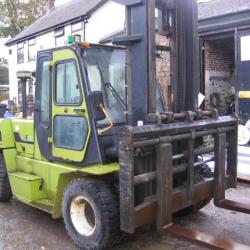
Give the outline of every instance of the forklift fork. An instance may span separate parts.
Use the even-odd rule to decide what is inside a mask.
[[[192,122],[184,121],[158,125],[154,124],[141,127],[135,127],[127,126],[124,130],[120,146],[119,154],[120,166],[120,213],[121,229],[129,233],[134,233],[136,228],[148,224],[156,223],[158,232],[168,233],[177,237],[214,249],[250,249],[250,248],[241,244],[228,240],[217,238],[193,229],[174,224],[172,220],[173,213],[198,203],[207,199],[214,199],[215,206],[240,212],[246,213],[250,213],[250,205],[237,202],[225,198],[225,190],[229,188],[236,188],[237,182],[237,117],[215,117],[211,119],[199,119]],[[214,152],[214,174],[213,178],[206,179],[197,183],[193,180],[195,175],[194,170],[195,166],[204,163],[197,160],[197,155],[207,153]],[[143,202],[138,202],[137,186],[150,183],[154,182],[156,187],[155,193],[148,194],[149,197],[144,197]],[[186,172],[187,177],[185,187],[174,188],[173,177],[177,172]],[[207,147],[199,143],[201,138],[208,135],[213,135],[215,140],[214,147]],[[143,157],[151,157],[155,155],[153,167],[149,167],[145,166],[145,161],[140,162]],[[176,142],[186,144],[184,151],[176,151]],[[178,114],[173,116],[180,118],[185,116],[185,114]],[[179,165],[178,159],[182,159],[186,162]],[[138,173],[138,169],[142,169],[142,164],[144,167],[144,172]],[[154,152],[150,155],[149,153],[150,149]],[[186,118],[190,116],[186,112]],[[140,189],[140,195],[144,192]]]
[[[226,133],[220,133],[216,136],[215,143],[215,157],[214,180],[214,193],[213,198],[215,206],[226,209],[248,214],[250,214],[250,204],[237,202],[238,201],[230,200],[225,198],[226,172],[228,175],[233,174],[235,184],[235,178],[236,174],[235,172],[236,168],[230,168],[229,165],[237,164],[236,160],[237,158],[237,146],[235,142],[238,139],[232,136],[236,136],[236,133],[230,135],[232,140],[227,151],[227,162],[225,157],[226,147]],[[206,247],[213,249],[218,249],[225,250],[232,249],[243,250],[250,249],[248,246],[235,242],[231,240],[227,240],[215,237],[205,233],[190,228],[177,225],[172,223],[168,216],[160,218],[162,225],[162,231],[170,234],[174,236],[200,245]],[[171,179],[170,175],[166,175],[167,179]],[[228,166],[227,171],[226,170],[226,165]],[[162,203],[158,203],[159,207]],[[163,225],[166,221],[167,223]]]

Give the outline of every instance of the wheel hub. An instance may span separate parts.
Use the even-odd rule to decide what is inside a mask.
[[[89,201],[88,199],[83,196],[77,196],[72,200],[70,208],[70,214],[73,225],[78,233],[84,236],[91,236],[94,232],[96,228],[96,224],[95,213],[93,207]]]

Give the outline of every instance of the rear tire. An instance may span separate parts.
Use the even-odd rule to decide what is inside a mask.
[[[12,196],[12,192],[11,189],[7,172],[4,159],[3,154],[4,153],[0,152],[0,202],[5,202],[10,200]]]
[[[117,243],[116,238],[120,234],[119,223],[119,217],[118,200],[116,197],[115,193],[108,185],[108,184],[101,180],[97,180],[89,178],[80,178],[72,181],[66,188],[63,195],[62,206],[62,212],[64,221],[68,234],[75,244],[82,249],[89,250],[105,249],[110,247]]]

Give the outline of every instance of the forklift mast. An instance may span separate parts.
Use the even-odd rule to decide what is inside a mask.
[[[158,33],[169,37],[171,41],[171,83],[173,90],[173,112],[198,109],[199,79],[199,57],[197,27],[197,4],[196,0],[154,0],[150,1],[136,0],[115,0],[115,2],[126,5],[126,36],[113,38],[113,43],[127,46],[128,53],[127,60],[127,88],[128,120],[130,125],[136,125],[138,121],[146,122],[148,114],[156,112],[155,72],[156,70],[156,49],[155,38],[156,34],[155,9],[158,9]]]
[[[199,47],[197,29],[197,0],[113,0],[126,6],[126,36],[113,38],[113,43],[127,46],[127,107],[128,125],[123,128],[119,145],[119,158],[120,170],[119,174],[120,196],[120,221],[122,230],[129,233],[134,233],[136,228],[156,221],[158,231],[166,231],[180,237],[217,249],[228,249],[226,246],[243,247],[231,241],[220,240],[191,229],[184,228],[173,224],[172,219],[173,213],[188,207],[206,202],[213,198],[216,206],[227,209],[248,213],[250,212],[249,205],[225,199],[225,190],[229,188],[236,188],[237,182],[237,116],[231,116],[219,117],[217,110],[203,111],[198,109],[198,94],[200,90],[199,61]],[[155,73],[156,69],[156,51],[155,38],[156,34],[155,15],[155,9],[158,9],[158,34],[168,36],[171,41],[171,83],[173,90],[173,111],[156,113]],[[214,162],[214,171],[211,177],[203,177],[198,183],[195,176],[200,166],[205,166],[210,162]],[[214,143],[210,146],[205,145],[204,141],[207,136],[213,138]],[[214,155],[210,159],[204,160],[205,154]]]

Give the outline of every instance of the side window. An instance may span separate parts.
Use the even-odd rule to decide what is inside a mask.
[[[80,88],[79,81],[77,74],[76,64],[72,61],[68,61],[70,62],[65,62],[57,64],[56,67],[56,93],[55,100],[56,98],[56,103],[61,104],[74,104],[72,105],[80,104],[81,100]]]
[[[86,118],[82,116],[83,117],[73,116],[56,116],[54,119],[54,144],[58,147],[71,149],[78,150],[82,150],[85,144],[86,139],[88,131],[88,126]]]
[[[91,87],[91,91],[101,91],[102,87],[102,81],[100,73],[100,71],[96,65],[87,65],[87,71],[89,80]]]
[[[41,61],[40,68],[41,72],[40,77],[40,96],[41,104],[40,119],[41,125],[42,123],[45,127],[49,127],[49,105],[50,87],[50,73],[49,62],[46,60],[42,59]]]

